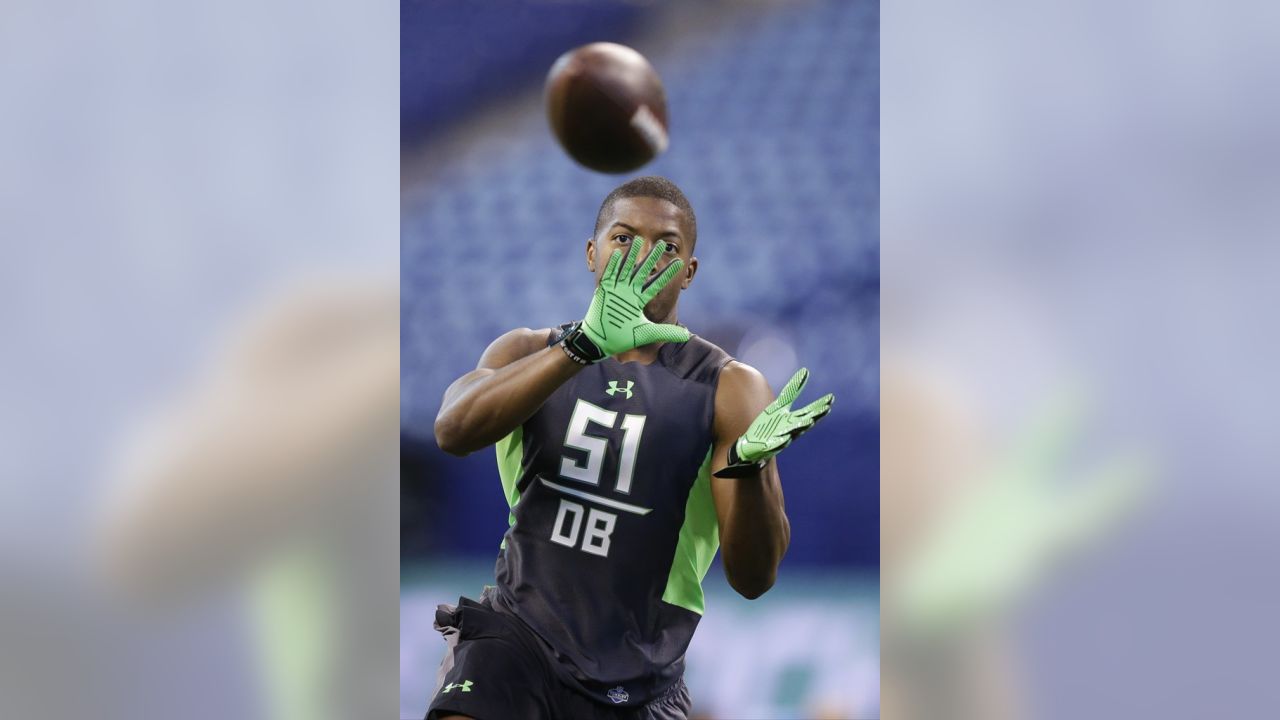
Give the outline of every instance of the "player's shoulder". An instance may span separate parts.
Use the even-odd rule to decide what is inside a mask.
[[[750,365],[734,360],[727,364],[721,372],[715,399],[717,438],[733,440],[742,433],[750,423],[773,398],[768,382],[762,373]]]
[[[736,394],[769,393],[770,391],[767,380],[761,372],[752,366],[735,359],[730,358],[720,371],[718,387],[719,392],[726,392]]]

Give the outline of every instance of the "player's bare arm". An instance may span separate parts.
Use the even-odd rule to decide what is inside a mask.
[[[743,596],[752,599],[762,596],[774,583],[779,565],[790,541],[790,525],[785,513],[784,499],[776,462],[769,460],[765,466],[746,476],[738,478],[712,477],[712,492],[719,523],[723,566],[730,585]],[[721,372],[715,403],[715,442],[712,465],[717,472],[727,466],[731,447],[772,400],[773,395],[764,377],[752,367],[738,362],[731,362]]]
[[[807,370],[798,371],[775,400],[764,377],[752,367],[735,361],[728,364],[721,372],[715,400],[715,412],[712,493],[719,524],[723,564],[729,584],[745,598],[754,599],[768,591],[776,581],[777,570],[790,542],[790,530],[775,455],[829,412],[833,399],[830,394],[793,413],[789,408],[807,381]]]
[[[445,452],[461,456],[489,446],[508,434],[531,416],[554,391],[583,368],[557,346],[548,346],[551,330],[535,330],[520,328],[500,336],[484,351],[476,369],[462,376],[447,389],[434,426],[437,443]]]

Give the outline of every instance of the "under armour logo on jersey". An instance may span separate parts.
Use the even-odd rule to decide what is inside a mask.
[[[462,684],[450,683],[444,687],[443,693],[447,693],[456,688],[460,688],[463,693],[471,692],[471,689],[473,682],[469,680],[464,680]]]
[[[619,686],[608,691],[607,696],[613,703],[620,704],[629,700],[629,693]]]
[[[632,389],[635,384],[634,380],[628,380],[626,386],[622,388],[618,388],[618,381],[612,379],[608,384],[607,394],[612,396],[620,392],[625,393],[626,398],[629,399],[634,395]]]

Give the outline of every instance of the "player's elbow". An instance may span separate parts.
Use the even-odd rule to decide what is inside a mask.
[[[759,598],[772,588],[776,580],[776,573],[771,573],[730,574],[727,578],[731,587],[739,594],[747,600],[753,600]]]
[[[434,426],[434,432],[437,445],[442,451],[455,456],[461,457],[473,452],[474,448],[469,447],[457,421],[445,414],[441,414],[436,420]]]

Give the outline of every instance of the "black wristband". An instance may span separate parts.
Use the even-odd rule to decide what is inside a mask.
[[[751,462],[744,461],[738,455],[735,442],[730,448],[728,455],[728,465],[719,471],[715,472],[714,476],[722,478],[738,478],[753,475],[761,471],[767,465],[768,459]]]
[[[605,358],[604,353],[583,333],[580,322],[574,324],[562,335],[558,344],[568,357],[575,362],[585,366],[599,362]]]

